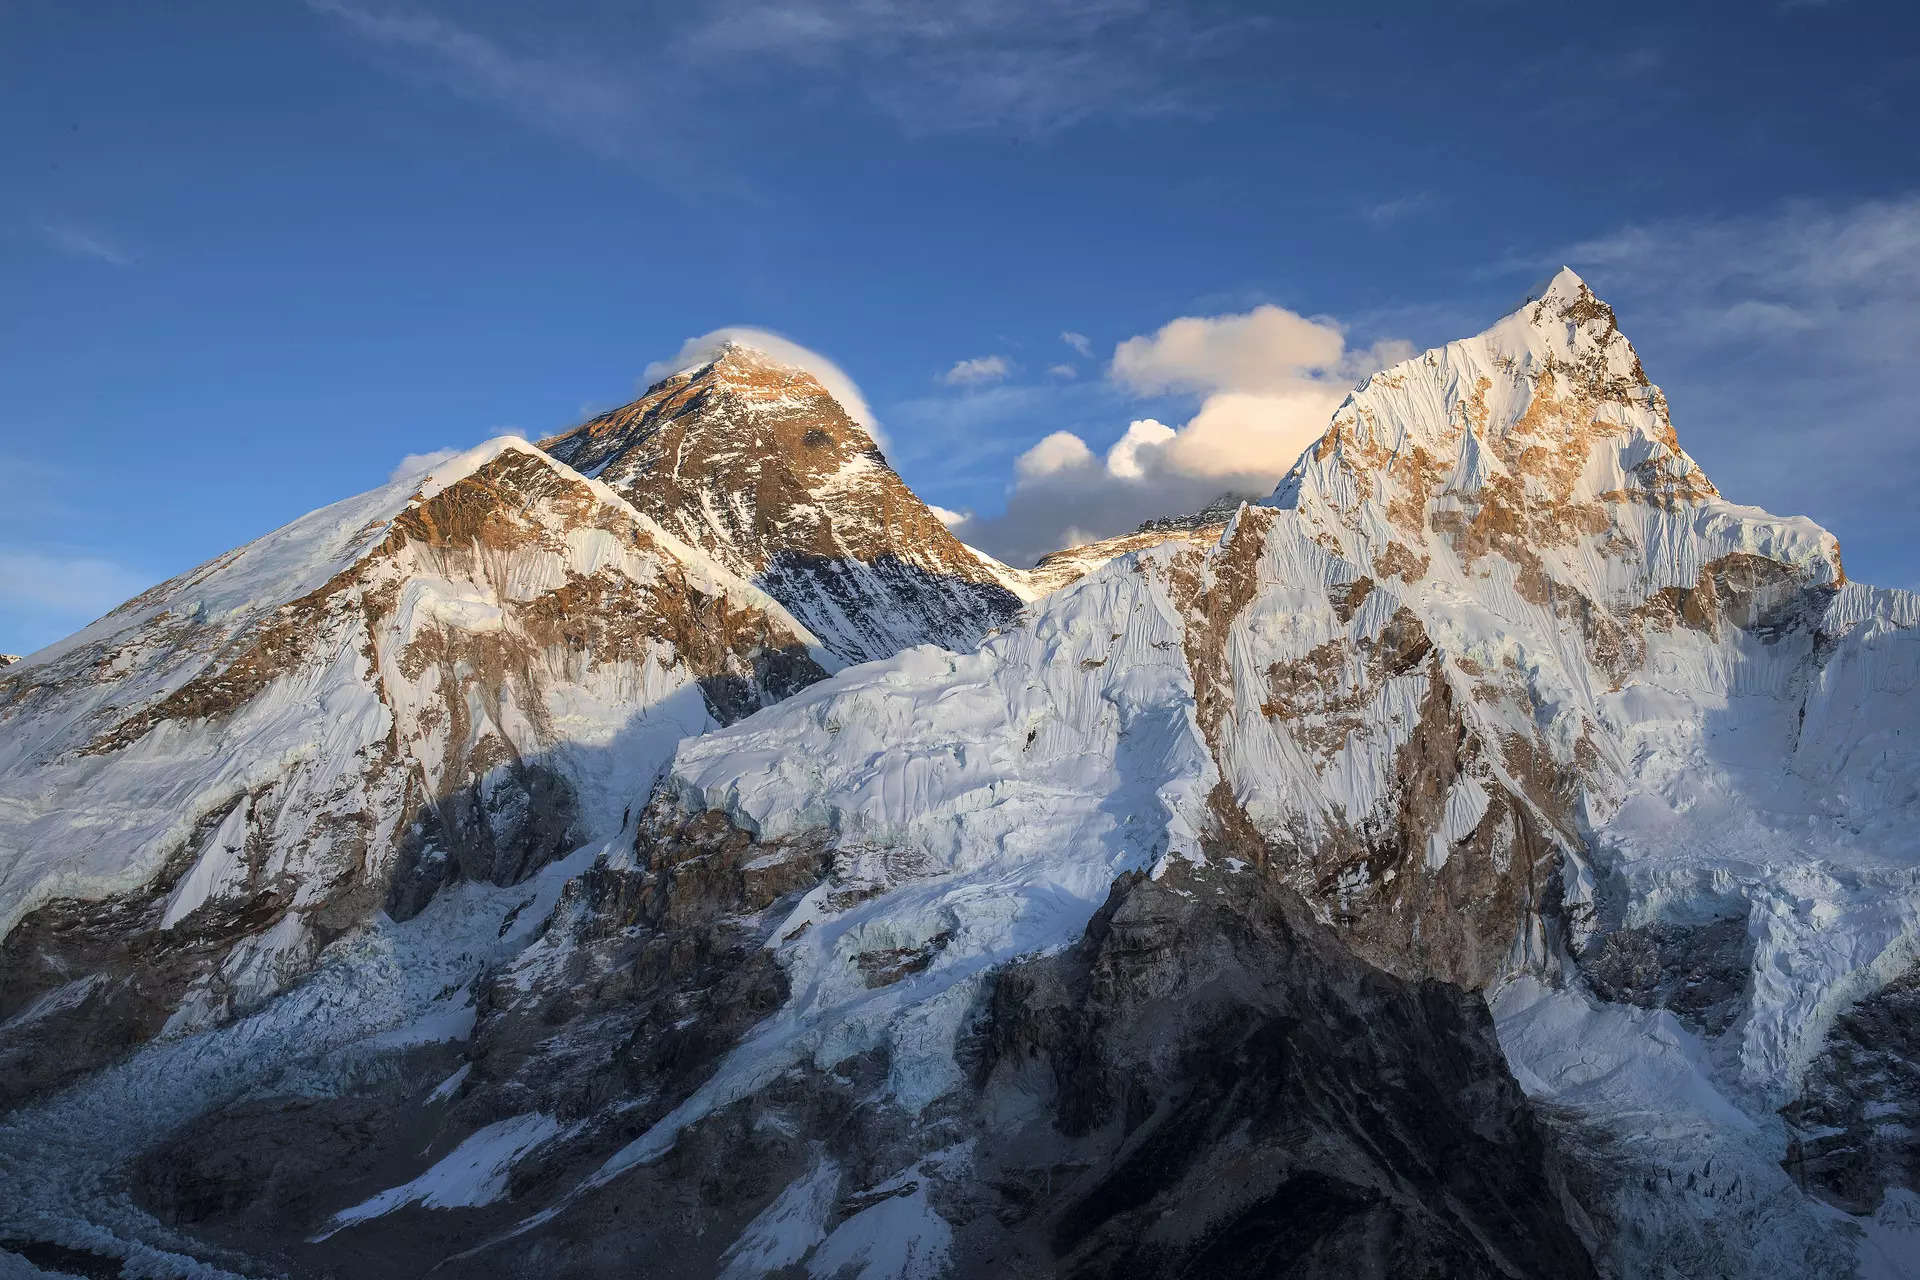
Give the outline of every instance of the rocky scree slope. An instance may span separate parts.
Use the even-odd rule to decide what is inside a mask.
[[[845,663],[872,660],[924,642],[965,650],[1014,616],[1028,592],[1020,575],[960,543],[890,467],[872,438],[811,375],[741,344],[730,344],[710,361],[652,385],[642,398],[541,443],[553,456],[606,483],[671,532],[775,597]]]

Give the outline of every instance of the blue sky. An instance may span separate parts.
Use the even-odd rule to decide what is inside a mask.
[[[1287,7],[1148,4],[1147,0],[672,4],[502,5],[336,0],[159,5],[18,1],[0,6],[0,388],[0,650],[30,651],[146,585],[385,477],[400,457],[515,430],[537,437],[632,396],[643,368],[720,325],[765,326],[828,356],[860,385],[907,480],[992,550],[1025,557],[1065,532],[1106,533],[1262,472],[1234,452],[1235,396],[1267,413],[1308,415],[1371,359],[1477,332],[1563,261],[1612,302],[1671,401],[1682,439],[1730,498],[1815,517],[1839,534],[1855,578],[1920,586],[1920,393],[1912,370],[1920,321],[1920,23],[1909,6],[1835,3],[1562,6],[1533,3]],[[1164,327],[1185,316],[1271,348],[1284,376],[1174,368]],[[1191,463],[1116,469],[1108,448],[1146,418],[1187,432]],[[1087,463],[1088,484],[1067,503],[1021,494],[1037,467]]]

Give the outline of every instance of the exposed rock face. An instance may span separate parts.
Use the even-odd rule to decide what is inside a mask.
[[[711,362],[660,381],[640,399],[541,443],[551,454],[608,484],[664,527],[775,597],[847,663],[885,657],[909,645],[929,643],[965,650],[1014,616],[1022,601],[1005,583],[1018,576],[962,545],[893,471],[871,438],[812,376],[744,346],[730,345]]]
[[[482,477],[492,458],[382,506],[333,518],[334,539],[281,587],[229,595],[172,585],[107,631],[0,676],[1,745],[33,768],[0,774],[0,805],[67,859],[57,873],[14,852],[0,1048],[40,1095],[0,1118],[0,1240],[92,1259],[159,1251],[298,1275],[1842,1275],[1896,1249],[1914,1205],[1903,1040],[1909,966],[1920,933],[1911,833],[1920,814],[1920,600],[1846,583],[1830,536],[1722,499],[1682,449],[1613,313],[1570,273],[1486,333],[1369,379],[1271,498],[1223,522],[1148,529],[974,648],[928,636],[966,610],[901,613],[899,584],[870,570],[942,546],[906,506],[888,507],[889,472],[838,426],[815,387],[739,352],[549,445],[650,502],[658,516],[529,451]],[[131,791],[93,814],[102,849],[51,823],[44,794],[64,795],[139,761],[193,779],[183,796]],[[806,686],[813,630],[724,566],[736,563],[822,620],[842,657],[891,652],[910,632],[956,647],[917,646]],[[45,1031],[103,1058],[52,1096]],[[206,766],[214,735],[275,766],[236,780]],[[799,547],[847,572],[783,579],[779,557]],[[598,655],[664,635],[650,675]],[[1034,589],[979,558],[914,562]]]
[[[1800,1096],[1783,1110],[1792,1135],[1784,1165],[1795,1181],[1853,1214],[1869,1215],[1880,1209],[1890,1188],[1920,1192],[1920,968],[1913,968],[1837,1017],[1807,1075]]]
[[[1581,957],[1581,969],[1596,994],[1603,1000],[1669,1010],[1707,1035],[1724,1033],[1743,1011],[1752,974],[1752,945],[1745,919],[1732,918],[1695,926],[1659,923],[1595,933],[1586,954]]]
[[[735,717],[824,673],[808,651],[813,639],[771,600],[704,561],[611,494],[521,444],[500,443],[450,465],[412,493],[403,484],[345,503],[155,589],[0,683],[8,752],[0,787],[0,919],[12,926],[0,946],[0,1052],[11,1065],[0,1098],[12,1102],[91,1068],[161,1031],[186,1032],[251,1012],[310,969],[323,948],[383,908],[405,920],[450,882],[516,883],[618,821],[634,777],[646,778],[680,735]]]
[[[1571,1228],[1543,1135],[1501,1059],[1483,1003],[1439,981],[1405,984],[1361,963],[1287,891],[1266,882],[1199,871],[1122,881],[1073,951],[1011,969],[994,985],[981,1064],[989,1113],[1003,1119],[981,1142],[987,1182],[1011,1202],[998,1216],[1026,1228],[1005,1245],[978,1237],[990,1258],[982,1274],[1045,1272],[1066,1275],[1531,1276],[1592,1274],[1583,1244]]]
[[[1152,518],[1142,522],[1137,528],[1136,533],[1177,532],[1222,528],[1236,513],[1241,506],[1262,499],[1263,494],[1240,494],[1224,493],[1194,512],[1182,513]]]
[[[725,1055],[788,995],[767,931],[796,891],[855,887],[817,848],[765,847],[710,815],[682,815],[668,801],[647,815],[631,869],[599,868],[571,884],[542,941],[494,979],[455,1087],[422,1106],[417,1089],[387,1085],[333,1101],[278,1097],[242,1101],[196,1123],[142,1163],[135,1194],[165,1221],[302,1274],[352,1258],[359,1274],[408,1276],[458,1253],[452,1274],[597,1273],[643,1255],[659,1276],[760,1275],[793,1265],[832,1275],[836,1258],[866,1257],[884,1273],[972,1276],[1237,1274],[1503,1276],[1591,1274],[1540,1129],[1501,1061],[1484,1005],[1454,987],[1397,980],[1361,963],[1287,891],[1266,882],[1193,870],[1164,878],[1124,877],[1071,951],[1002,970],[970,1005],[958,1053],[969,1069],[946,1095],[915,1113],[882,1099],[892,1063],[884,1052],[766,1075],[733,1102],[693,1121],[661,1152],[634,1157],[631,1141],[687,1103]],[[425,1162],[529,1115],[557,1118],[513,1171],[514,1200],[332,1216],[417,1173]],[[424,1081],[448,1069],[444,1060],[408,1072]]]

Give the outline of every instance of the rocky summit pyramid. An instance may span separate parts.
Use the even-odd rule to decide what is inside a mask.
[[[667,529],[776,598],[845,662],[865,662],[923,642],[964,650],[1012,618],[1023,602],[1013,589],[1020,576],[961,544],[894,472],[871,437],[812,375],[748,346],[730,342],[712,360],[659,381],[640,399],[541,443],[555,457],[603,481]]]
[[[1666,405],[1608,307],[1567,271],[1490,329],[1373,375],[1268,497],[1065,558],[1057,589],[1016,615],[986,588],[1008,580],[939,531],[814,382],[736,349],[538,451],[505,443],[310,518],[163,587],[0,678],[0,873],[10,928],[0,946],[0,1250],[52,1269],[162,1273],[668,1277],[1902,1275],[1920,1222],[1920,1050],[1911,1031],[1920,979],[1920,599],[1848,582],[1830,534],[1723,498],[1681,447]],[[985,642],[907,648],[939,623]]]

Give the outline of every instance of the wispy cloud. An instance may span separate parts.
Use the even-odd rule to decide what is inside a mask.
[[[305,0],[309,9],[330,21],[400,73],[434,85],[461,98],[505,112],[530,127],[615,160],[654,167],[663,184],[689,188],[739,185],[703,158],[695,143],[702,132],[700,115],[670,72],[655,67],[642,76],[604,52],[585,48],[530,47],[488,34],[423,8],[372,7],[343,0]]]
[[[1668,61],[1665,49],[1654,46],[1638,46],[1603,57],[1599,64],[1602,70],[1623,76],[1634,77],[1651,75],[1663,69]]]
[[[670,186],[746,188],[740,179],[720,173],[727,148],[705,145],[751,98],[784,77],[797,92],[782,97],[789,104],[849,95],[881,113],[908,135],[1001,131],[1042,138],[1096,117],[1123,119],[1205,112],[1203,67],[1239,48],[1232,36],[1266,20],[1238,18],[1213,23],[1142,0],[983,0],[958,6],[943,0],[720,0],[685,10],[655,9],[640,21],[571,28],[562,23],[485,31],[470,19],[400,0],[305,0],[306,5],[396,70],[611,158],[646,165]]]
[[[1786,336],[1817,329],[1827,354],[1849,366],[1906,367],[1920,333],[1920,196],[1897,201],[1870,201],[1841,206],[1799,201],[1762,213],[1715,219],[1676,220],[1632,226],[1567,246],[1562,254],[1573,266],[1608,272],[1617,283],[1668,304],[1654,324],[1672,323],[1708,342]]]
[[[1090,339],[1084,334],[1073,331],[1063,331],[1060,335],[1061,341],[1071,348],[1084,358],[1093,358],[1093,347]]]
[[[957,361],[939,380],[947,386],[978,386],[1003,381],[1011,374],[1011,365],[1002,355],[990,355]]]
[[[453,446],[427,452],[404,455],[388,475],[388,483],[395,483],[417,477],[423,477],[439,465],[459,455],[463,451]]]
[[[1234,49],[1233,35],[1264,20],[1237,18],[1208,24],[1187,10],[1142,0],[909,0],[731,0],[705,6],[702,18],[680,39],[680,50],[698,62],[773,61],[840,73],[910,133],[941,133],[999,129],[1043,136],[1093,117],[1130,118],[1205,111],[1191,69]]]
[[[1438,203],[1437,197],[1430,191],[1418,191],[1395,198],[1364,206],[1361,210],[1361,215],[1366,221],[1379,228],[1390,227],[1433,209]]]
[[[64,221],[49,221],[38,224],[37,228],[42,237],[53,247],[67,254],[119,267],[131,266],[134,261],[133,255],[104,232],[75,223]]]
[[[104,613],[151,585],[141,574],[111,560],[89,555],[61,555],[22,547],[0,546],[0,596],[9,603],[92,618]]]
[[[646,386],[679,371],[702,365],[715,358],[731,343],[758,350],[773,359],[809,373],[829,393],[853,421],[861,425],[884,450],[890,443],[882,426],[855,380],[830,358],[773,331],[753,326],[728,326],[686,339],[673,356],[647,364],[640,385]]]
[[[125,565],[96,555],[14,545],[0,545],[0,649],[21,653],[31,652],[75,631],[151,586],[152,578]]]

